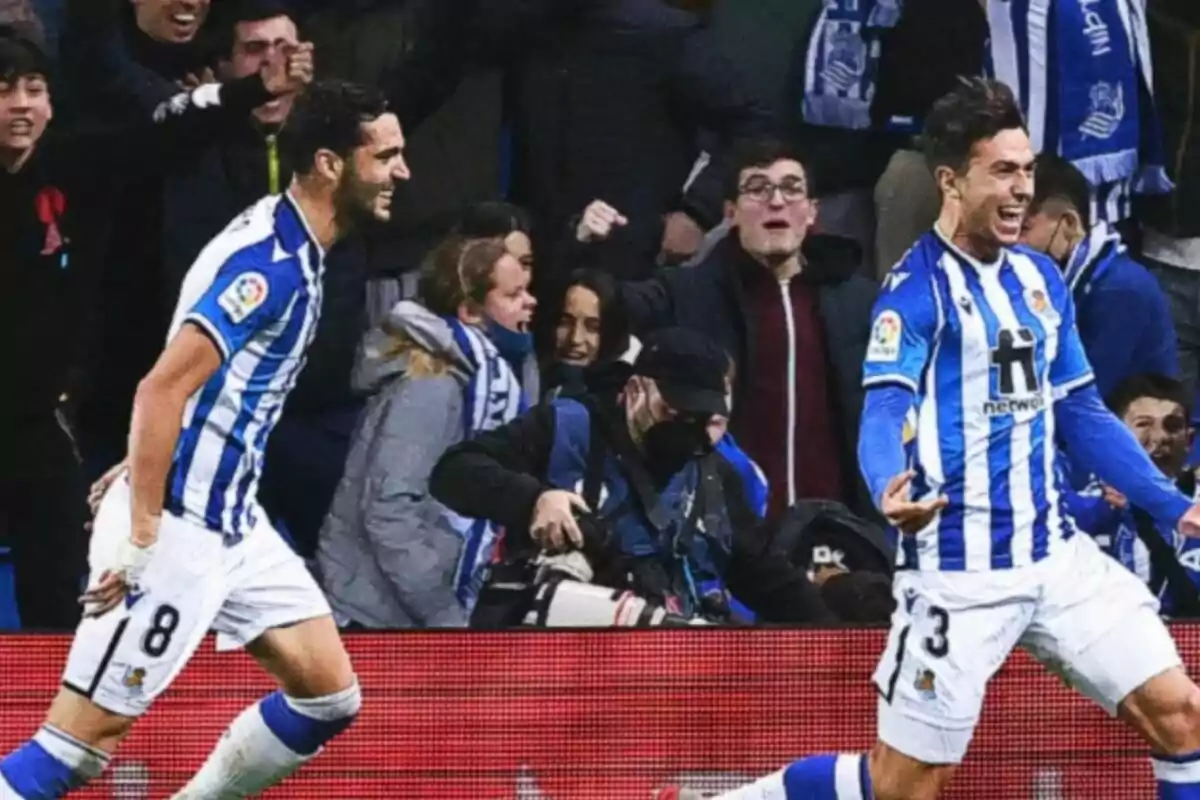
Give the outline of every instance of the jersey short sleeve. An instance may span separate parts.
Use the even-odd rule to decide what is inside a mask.
[[[210,286],[188,312],[185,320],[199,326],[211,337],[222,353],[222,360],[227,360],[246,345],[256,334],[272,325],[282,317],[301,285],[301,277],[299,267],[291,259],[272,263],[269,257],[265,259],[248,258],[245,253],[239,253],[220,268]]]
[[[901,261],[887,276],[873,310],[869,342],[864,363],[863,385],[868,388],[889,383],[900,383],[916,393],[927,364],[936,332],[938,317],[934,286],[925,271],[918,272]]]

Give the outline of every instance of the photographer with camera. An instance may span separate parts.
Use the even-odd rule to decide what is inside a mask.
[[[729,408],[726,354],[705,336],[685,329],[666,329],[647,339],[615,404],[592,396],[556,399],[503,426],[451,447],[440,459],[430,479],[430,493],[451,510],[466,517],[489,520],[505,528],[504,559],[496,565],[471,623],[478,627],[502,627],[523,622],[547,626],[628,626],[734,622],[729,600],[734,596],[765,622],[820,622],[831,619],[808,577],[773,546],[772,539],[746,499],[743,484],[732,464],[713,449],[724,433]]]

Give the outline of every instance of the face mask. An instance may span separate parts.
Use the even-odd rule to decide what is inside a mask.
[[[532,333],[512,330],[489,318],[486,324],[487,335],[499,352],[510,364],[519,365],[526,359],[533,350],[534,343]]]
[[[682,470],[691,460],[708,452],[712,447],[704,421],[693,419],[674,419],[654,424],[644,434],[642,443],[650,469],[658,479],[665,480]]]

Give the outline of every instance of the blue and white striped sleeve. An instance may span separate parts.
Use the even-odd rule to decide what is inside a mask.
[[[203,329],[221,351],[222,361],[226,361],[247,344],[253,336],[280,319],[301,287],[301,273],[293,261],[271,263],[243,257],[240,252],[221,267],[210,286],[192,307],[184,320]]]
[[[1093,383],[1094,375],[1077,328],[1074,303],[1070,292],[1055,269],[1052,275],[1043,270],[1051,296],[1060,318],[1057,352],[1049,370],[1050,381],[1055,397],[1060,398],[1075,390]]]
[[[901,384],[916,393],[928,363],[938,324],[935,289],[924,273],[910,271],[902,261],[886,278],[883,289],[874,306],[870,339],[864,363],[863,384],[866,388],[888,384]]]

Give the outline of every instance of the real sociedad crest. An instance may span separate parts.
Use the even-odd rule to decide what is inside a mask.
[[[1125,109],[1122,85],[1099,81],[1089,89],[1089,115],[1079,127],[1079,131],[1084,138],[1092,138],[1106,140],[1112,137],[1119,128],[1125,114]]]

